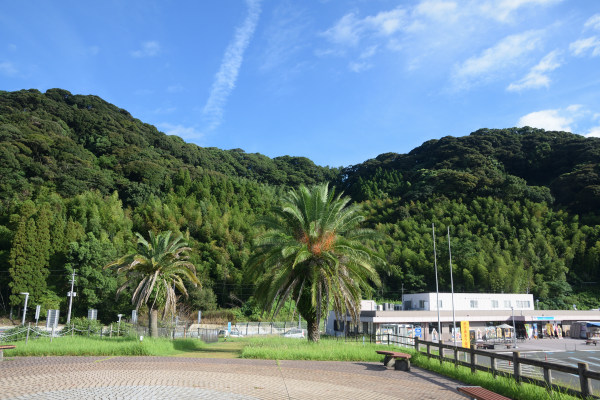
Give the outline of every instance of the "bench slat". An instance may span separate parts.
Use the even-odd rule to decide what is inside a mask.
[[[507,397],[501,395],[479,386],[464,386],[462,387],[457,387],[457,391],[465,394],[469,396],[473,399],[480,400],[512,400]]]

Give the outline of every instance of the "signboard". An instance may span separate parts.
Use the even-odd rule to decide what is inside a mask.
[[[48,328],[57,327],[59,319],[59,310],[47,310],[47,315],[46,328]]]
[[[131,318],[132,324],[136,324],[137,322],[137,312],[136,310],[132,310],[132,314]]]
[[[231,333],[231,322],[228,322],[228,332]]]
[[[469,325],[469,321],[461,321],[461,329],[462,347],[466,348],[470,348],[470,342]]]
[[[422,338],[422,330],[420,326],[415,326],[414,331],[414,336],[417,337]]]
[[[202,323],[201,322],[201,318],[202,312],[200,311],[198,311],[198,316],[197,321],[198,319],[198,324]]]
[[[41,305],[36,305],[35,319],[36,321],[39,320],[40,313],[41,307]]]
[[[88,319],[91,320],[97,320],[97,309],[89,309],[88,312]]]
[[[554,320],[554,317],[552,316],[544,316],[540,317],[533,317],[534,320]]]

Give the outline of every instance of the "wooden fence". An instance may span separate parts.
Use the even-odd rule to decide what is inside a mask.
[[[592,393],[592,380],[600,381],[600,372],[590,371],[587,363],[579,362],[577,367],[570,366],[522,357],[520,351],[512,351],[512,355],[495,353],[490,351],[476,349],[473,344],[470,349],[443,343],[424,341],[416,337],[413,341],[415,349],[430,358],[438,358],[440,362],[445,361],[470,368],[473,373],[478,370],[491,373],[495,377],[499,375],[514,378],[518,383],[525,382],[584,398],[589,397],[600,398]],[[580,391],[554,383],[552,374],[555,371],[579,376]],[[521,368],[525,365],[541,368],[543,372],[543,379],[523,375]],[[498,360],[503,360],[513,364],[512,372],[498,370]],[[489,358],[490,366],[478,364],[478,357]],[[446,353],[451,353],[453,357],[447,357]],[[437,349],[437,354],[431,351]],[[461,358],[467,360],[462,362]]]

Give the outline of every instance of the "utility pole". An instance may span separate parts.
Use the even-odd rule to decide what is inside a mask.
[[[434,258],[435,275],[436,287],[436,302],[437,302],[436,306],[437,310],[438,326],[438,341],[440,341],[442,332],[441,331],[440,313],[439,300],[438,274],[437,267],[436,245],[435,240],[435,227],[433,222],[432,225],[432,232],[433,240]]]
[[[73,270],[71,284],[71,290],[68,294],[69,299],[70,297],[69,304],[67,319],[67,325],[70,323],[72,306],[72,303],[73,297],[77,294],[73,292],[74,288],[75,270]]]
[[[23,309],[22,324],[24,326],[26,314],[27,309],[27,305],[29,294],[28,292],[21,292],[20,294],[25,296],[24,307]]]

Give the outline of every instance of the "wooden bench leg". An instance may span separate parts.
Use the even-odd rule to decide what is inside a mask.
[[[388,355],[386,355],[383,362],[384,366],[389,367],[395,366],[394,365],[394,358]]]
[[[395,370],[406,371],[410,371],[410,361],[407,359],[400,359],[400,358],[395,360]]]

